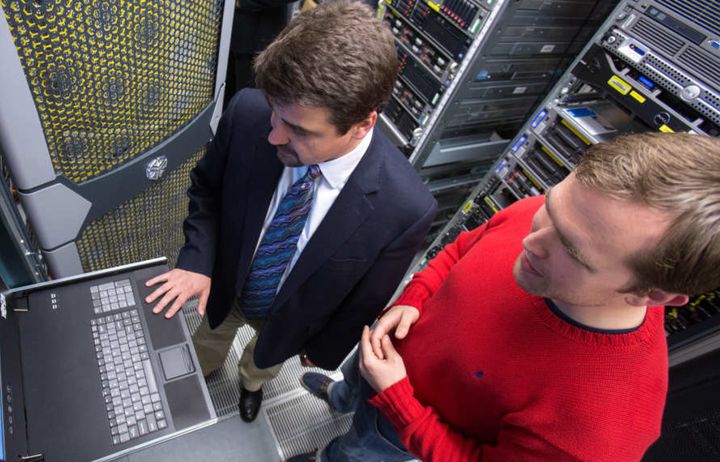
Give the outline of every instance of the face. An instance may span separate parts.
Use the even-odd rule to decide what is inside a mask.
[[[583,186],[572,174],[548,192],[545,205],[539,209],[533,219],[530,232],[522,244],[524,249],[516,261],[513,270],[514,277],[520,286],[530,293],[550,298],[560,303],[576,306],[608,306],[635,305],[639,304],[638,297],[619,292],[632,282],[632,274],[625,262],[628,256],[642,250],[651,248],[659,241],[672,220],[668,214],[641,204],[616,199]]]
[[[350,152],[362,139],[373,126],[377,114],[372,113],[368,120],[354,125],[346,134],[339,134],[335,126],[330,123],[330,113],[328,109],[320,107],[308,107],[295,104],[280,105],[270,101],[272,110],[271,121],[272,129],[268,137],[268,141],[277,148],[277,155],[283,164],[290,167],[316,164],[332,160]]]

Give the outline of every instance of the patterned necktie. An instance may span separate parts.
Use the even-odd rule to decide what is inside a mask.
[[[251,319],[262,319],[266,318],[275,296],[283,274],[297,249],[297,242],[303,230],[312,202],[313,182],[320,173],[318,165],[310,165],[305,175],[293,184],[282,199],[272,220],[265,233],[256,253],[242,292],[240,305],[246,318]]]

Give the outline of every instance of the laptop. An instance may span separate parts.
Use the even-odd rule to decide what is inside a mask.
[[[163,315],[154,315],[143,299],[155,289],[144,287],[147,280],[168,270],[167,259],[161,258],[13,289],[0,294],[0,381],[2,388],[0,458],[9,461],[39,461],[52,462],[112,460],[140,449],[214,423],[217,419],[193,348],[189,331],[182,314],[166,320]]]

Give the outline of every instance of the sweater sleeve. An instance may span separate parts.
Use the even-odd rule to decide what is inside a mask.
[[[529,462],[545,462],[549,460],[556,462],[580,462],[577,458],[553,444],[541,435],[529,429],[507,424],[502,424],[495,444],[483,444],[453,429],[443,421],[432,407],[422,405],[413,395],[413,388],[408,378],[404,378],[368,401],[379,410],[389,421],[408,450],[425,462],[505,462],[511,460]]]
[[[421,313],[424,302],[432,296],[442,284],[452,268],[472,247],[483,235],[486,230],[493,225],[491,221],[471,231],[462,233],[451,243],[447,245],[431,260],[423,271],[416,273],[398,298],[389,307],[400,305],[409,305],[417,308]]]

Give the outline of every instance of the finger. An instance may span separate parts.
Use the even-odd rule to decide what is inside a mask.
[[[374,356],[370,342],[370,330],[368,326],[364,326],[360,344],[361,358],[361,363],[367,365],[369,361],[371,361]]]
[[[399,355],[395,349],[389,336],[387,335],[382,338],[382,344],[383,350],[387,358],[390,359],[395,357]]]
[[[209,297],[209,291],[205,291],[203,292],[202,292],[199,298],[197,309],[198,314],[202,317],[205,313],[206,309],[206,305]]]
[[[175,301],[169,310],[166,312],[165,317],[170,318],[174,316],[183,306],[186,301],[187,301],[188,297],[184,295],[179,295],[175,300]]]
[[[412,324],[412,321],[409,316],[403,316],[400,321],[395,331],[395,336],[397,339],[401,339],[405,338]]]
[[[383,330],[384,332],[383,326],[378,323],[372,331],[370,335],[370,341],[373,352],[378,358],[383,359],[385,358],[382,352],[381,343],[381,339],[383,335]]]
[[[146,287],[149,287],[154,285],[158,283],[158,282],[167,281],[169,278],[169,273],[171,272],[167,272],[152,278],[145,283]]]
[[[173,287],[170,283],[166,283],[161,286],[155,290],[148,296],[144,299],[146,303],[151,303],[161,296],[162,295],[169,291]]]
[[[371,334],[371,341],[374,352],[379,359],[384,359],[381,346],[381,338],[385,335],[398,323],[398,312],[389,312],[377,322]]]
[[[176,294],[172,291],[168,291],[163,297],[156,305],[153,309],[153,313],[157,314],[161,312],[176,296]]]

